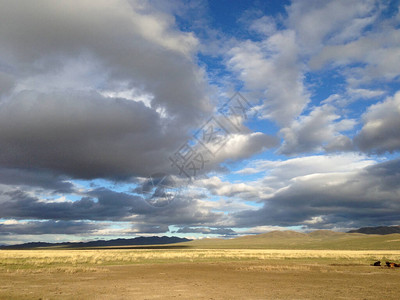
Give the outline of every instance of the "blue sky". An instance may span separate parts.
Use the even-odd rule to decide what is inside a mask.
[[[142,1],[138,0],[62,1],[41,0],[33,2],[0,0],[0,245],[32,241],[74,241],[150,235],[174,235],[194,238],[211,237],[227,237],[289,229],[304,231],[327,229],[342,231],[367,226],[398,225],[400,216],[400,67],[400,24],[399,1],[312,1]]]

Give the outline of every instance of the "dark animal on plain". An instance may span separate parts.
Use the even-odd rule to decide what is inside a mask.
[[[396,264],[391,262],[386,262],[386,266],[390,268],[394,268]]]
[[[376,261],[376,262],[371,265],[373,266],[381,266],[381,262],[380,261]]]
[[[400,264],[396,264],[395,262],[394,267],[400,267]]]

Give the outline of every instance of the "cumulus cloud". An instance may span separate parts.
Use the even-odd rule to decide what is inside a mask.
[[[363,116],[364,123],[362,129],[355,138],[355,142],[359,148],[363,151],[375,153],[395,152],[400,150],[400,133],[398,129],[400,128],[400,92],[397,92],[393,97],[389,97],[384,101],[370,106],[367,111]]]
[[[57,2],[42,0],[35,3],[0,1],[0,68],[1,96],[0,165],[12,168],[42,168],[80,178],[143,176],[148,175],[156,169],[163,169],[168,162],[167,157],[187,136],[187,131],[197,125],[211,109],[205,93],[206,87],[201,71],[194,63],[192,55],[198,41],[191,33],[183,33],[176,29],[173,19],[165,14],[149,10],[147,6],[120,0],[102,1]],[[132,90],[137,97],[124,98],[108,97],[106,95],[123,95]]]
[[[236,161],[248,158],[257,153],[260,153],[266,150],[274,147],[278,145],[278,141],[276,137],[265,134],[261,132],[253,132],[246,134],[232,134],[220,151],[216,154],[215,161],[218,162],[222,162],[226,160],[231,160]]]
[[[288,27],[296,29],[302,48],[308,53],[318,53],[325,44],[335,44],[348,42],[360,36],[364,29],[374,21],[376,17],[374,14],[378,6],[375,1],[349,1],[344,0],[334,1],[325,1],[312,0],[308,1],[293,1],[291,5],[287,7],[288,15]]]
[[[127,0],[71,1],[0,1],[0,232],[3,240],[11,240],[12,235],[24,236],[68,234],[77,236],[90,235],[161,234],[175,227],[178,233],[216,234],[226,236],[241,232],[253,233],[291,226],[310,228],[342,228],[398,222],[398,159],[381,163],[382,156],[375,159],[354,153],[357,149],[366,155],[399,152],[400,93],[395,93],[399,70],[399,13],[388,11],[398,4],[370,0],[350,1],[293,1],[285,7],[286,14],[277,16],[251,10],[238,17],[237,27],[227,33],[213,27],[206,3]],[[252,103],[251,112],[258,110],[258,120],[235,116],[236,123],[228,122],[216,105],[233,85],[242,86]],[[170,205],[158,208],[147,203],[149,176],[157,174],[171,174],[177,191]],[[187,181],[170,159],[187,145],[204,153],[204,165],[192,178],[191,184],[182,190],[176,186]],[[264,158],[252,161],[242,168],[240,162],[256,154]],[[216,138],[211,134],[219,123],[223,127]],[[291,155],[313,155],[286,159]],[[382,100],[366,109],[366,104]],[[273,148],[279,149],[274,153],[265,151]],[[231,36],[236,28],[241,34]]]
[[[360,227],[369,224],[381,224],[392,225],[400,222],[398,212],[400,208],[396,201],[400,194],[399,186],[393,183],[400,179],[399,167],[400,167],[399,159],[364,167],[350,168],[345,171],[337,171],[326,169],[320,173],[314,172],[309,175],[304,175],[293,177],[282,187],[265,199],[263,208],[239,212],[235,214],[236,224],[243,227],[275,225],[282,226],[304,226],[308,228],[331,228],[335,226],[339,228]],[[264,183],[268,182],[267,176]],[[341,164],[343,169],[345,165]]]
[[[106,98],[95,92],[54,92],[45,94],[31,91],[25,91],[20,93],[11,101],[0,104],[0,164],[5,167],[31,168],[36,169],[46,169],[79,178],[114,177],[126,177],[136,175],[146,175],[158,168],[164,168],[167,162],[167,155],[185,135],[177,136],[176,132],[162,133],[163,126],[157,113],[147,107],[141,102],[136,102],[123,99]]]
[[[398,43],[400,32],[399,30],[389,29],[385,36],[380,33],[372,34],[353,42],[343,45],[328,46],[317,56],[311,60],[311,66],[320,67],[329,62],[332,62],[334,66],[347,65],[351,63],[361,63],[366,65],[363,67],[349,69],[344,73],[348,78],[348,82],[354,86],[357,86],[363,83],[368,83],[377,78],[387,80],[392,80],[399,75],[399,70],[393,66],[399,63],[398,53],[399,49]]]
[[[246,199],[248,200],[253,199],[259,196],[257,188],[246,183],[232,183],[228,181],[222,181],[219,177],[213,176],[213,177],[197,181],[196,184],[207,189],[207,191],[213,194],[218,196],[231,197],[238,197],[242,199]]]
[[[281,161],[281,160],[274,161],[268,160],[257,160],[252,162],[241,170],[240,173],[245,174],[253,174],[258,173],[262,175],[256,182],[256,186],[262,194],[260,194],[260,199],[266,199],[272,197],[277,191],[288,188],[294,178],[310,177],[314,174],[337,173],[347,174],[349,172],[353,172],[374,164],[375,161],[364,156],[352,153],[344,153],[346,154],[317,155],[293,158]],[[251,185],[251,182],[246,183]]]
[[[340,133],[342,131],[351,130],[355,124],[355,120],[347,119],[342,119],[335,111],[335,109],[332,105],[325,105],[314,108],[309,115],[299,117],[297,120],[292,123],[290,127],[281,129],[280,133],[283,135],[284,141],[279,150],[280,153],[292,155],[295,154],[311,152],[320,152],[324,150],[335,151],[351,150],[352,146],[351,140]]]
[[[239,43],[227,53],[228,59],[228,66],[235,72],[239,74],[239,78],[243,81],[248,89],[255,91],[259,91],[258,96],[261,96],[265,101],[259,108],[264,118],[269,118],[282,125],[288,124],[293,118],[298,116],[302,112],[309,100],[308,92],[303,84],[303,79],[302,66],[299,59],[298,47],[296,43],[296,35],[294,31],[289,30],[277,32],[260,42],[256,42],[248,40]]]
[[[59,221],[49,220],[51,221],[40,221],[18,222],[5,222],[0,225],[0,235],[32,235],[55,234],[88,234],[92,233],[103,226],[96,224],[87,222],[83,222]]]
[[[377,79],[387,81],[393,80],[400,74],[395,66],[399,64],[399,58],[397,54],[399,50],[399,38],[398,21],[395,16],[390,18],[382,17],[386,12],[391,4],[377,1],[353,1],[351,6],[348,1],[335,1],[327,2],[311,1],[314,7],[310,11],[307,3],[298,1],[289,8],[292,25],[297,27],[301,39],[309,48],[312,54],[309,66],[314,69],[319,69],[326,66],[337,69],[346,79],[351,88],[359,88],[366,84],[370,84]],[[365,96],[370,97],[371,93]],[[309,12],[305,12],[306,7]]]

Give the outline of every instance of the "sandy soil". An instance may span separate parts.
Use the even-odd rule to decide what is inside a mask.
[[[59,270],[34,272],[30,271],[10,272],[0,273],[0,299],[7,299],[399,299],[400,270],[367,266],[335,265],[310,265],[272,264],[256,262],[218,263],[188,263],[133,265],[98,267],[73,273],[68,273]]]

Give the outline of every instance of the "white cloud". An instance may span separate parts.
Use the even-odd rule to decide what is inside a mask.
[[[324,45],[344,43],[358,37],[365,27],[374,22],[374,16],[370,16],[376,10],[376,4],[372,1],[348,1],[344,0],[326,1],[311,0],[309,1],[295,1],[287,8],[288,12],[288,23],[289,27],[295,29],[298,35],[301,46],[306,53],[318,53]]]
[[[239,77],[245,84],[246,88],[255,91],[265,100],[261,113],[264,118],[269,118],[282,125],[287,124],[302,112],[309,100],[307,91],[303,84],[303,80],[302,67],[298,57],[298,48],[296,42],[296,32],[289,30],[277,32],[261,42],[254,42],[249,40],[239,43],[228,52],[228,65]]]
[[[135,9],[142,12],[137,14],[135,10],[131,11],[132,15],[129,16],[135,29],[144,37],[168,49],[182,53],[188,56],[192,55],[199,42],[192,32],[180,32],[172,29],[175,25],[175,19],[170,15],[159,12],[143,13],[153,9],[147,3],[135,0],[137,1],[129,1]]]
[[[250,195],[257,196],[257,189],[253,186],[249,185],[245,183],[232,183],[228,181],[223,181],[218,177],[214,176],[207,179],[202,179],[196,183],[204,187],[210,192],[215,195],[221,196],[232,197],[237,196],[242,197],[248,199]]]
[[[332,142],[337,148],[339,144],[334,142],[341,138],[340,132],[349,130],[353,128],[355,124],[355,120],[347,119],[340,120],[340,116],[336,114],[335,109],[333,106],[327,104],[314,108],[309,115],[299,117],[298,119],[292,123],[290,127],[283,128],[280,132],[284,138],[284,142],[278,152],[291,155],[295,154],[311,152],[319,152],[323,151],[325,146],[332,145],[328,148],[333,149]],[[339,150],[350,150],[345,148],[344,148]]]
[[[255,226],[250,229],[241,230],[237,230],[237,233],[241,235],[264,234],[263,233],[274,231],[284,231],[289,229],[287,227],[275,226]]]
[[[276,33],[277,29],[275,20],[272,17],[268,16],[263,16],[255,20],[250,24],[249,29],[261,34],[268,36],[273,34]]]
[[[18,221],[14,219],[8,219],[10,220],[6,220],[0,223],[6,225],[10,225],[23,224],[27,222],[24,222]]]
[[[385,91],[383,90],[376,90],[359,88],[355,89],[351,88],[349,88],[348,93],[352,96],[357,99],[360,98],[368,99],[375,98],[379,97],[385,94]]]
[[[227,160],[231,160],[235,161],[244,159],[248,158],[257,153],[260,153],[264,151],[277,145],[277,140],[273,137],[264,134],[260,132],[252,132],[245,134],[231,134],[228,140],[217,154],[216,153],[215,162],[222,162]]]
[[[381,163],[377,163],[364,157],[346,156],[321,157],[321,159],[307,157],[305,161],[298,159],[298,163],[291,162],[292,168],[288,169],[279,166],[264,178],[264,186],[275,186],[275,192],[264,198],[264,206],[257,210],[249,210],[236,213],[233,217],[237,226],[247,227],[256,226],[302,226],[309,228],[330,229],[334,227],[343,228],[366,226],[368,224],[376,224],[393,225],[399,223],[399,217],[398,213],[399,207],[397,200],[400,194],[398,183],[400,174],[398,159]],[[314,164],[310,163],[313,158],[315,159]]]
[[[310,66],[316,69],[318,69],[331,62],[333,67],[344,66],[343,74],[347,77],[347,82],[353,87],[357,87],[362,84],[371,83],[373,79],[386,80],[386,81],[395,79],[400,73],[397,67],[400,63],[400,58],[398,54],[400,50],[399,42],[400,38],[400,30],[390,27],[383,26],[374,31],[366,33],[365,35],[354,41],[344,44],[326,46],[321,52],[310,60]],[[353,67],[346,67],[350,64],[360,64]]]
[[[389,97],[384,101],[370,106],[367,111],[363,116],[364,125],[361,130],[355,138],[355,142],[361,150],[368,152],[381,153],[399,151],[400,149],[400,92],[397,92],[393,97]]]
[[[281,161],[261,160],[257,160],[244,167],[244,170],[252,170],[259,173],[263,172],[266,173],[263,180],[274,184],[277,183],[279,187],[288,183],[292,179],[298,177],[306,176],[314,174],[331,173],[343,173],[361,169],[371,165],[376,162],[364,155],[360,155],[352,153],[345,153],[347,154],[329,155],[317,155],[294,158]]]

